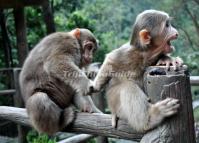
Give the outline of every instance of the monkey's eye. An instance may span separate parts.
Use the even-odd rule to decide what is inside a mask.
[[[91,51],[93,47],[90,43],[88,46],[87,44],[87,48],[90,52]]]
[[[167,29],[170,25],[170,21],[166,21],[165,27],[166,25]]]

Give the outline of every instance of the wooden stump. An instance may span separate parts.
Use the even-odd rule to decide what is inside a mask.
[[[145,74],[144,81],[145,91],[151,100],[152,104],[160,100],[164,99],[168,97],[179,99],[181,105],[178,113],[175,115],[165,120],[162,124],[162,125],[155,129],[145,134],[141,141],[141,143],[195,143],[194,121],[193,117],[192,100],[192,96],[190,90],[190,82],[188,73],[186,69],[185,68],[180,70],[181,71],[176,72],[172,69],[168,72],[165,68],[161,67],[156,67],[155,71],[160,71],[166,75],[156,75],[154,71],[154,67],[150,67],[146,72]],[[153,73],[153,75],[150,74]]]

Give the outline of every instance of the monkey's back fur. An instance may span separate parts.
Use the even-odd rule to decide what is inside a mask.
[[[69,84],[65,83],[62,79],[58,78],[52,74],[48,71],[45,63],[49,60],[53,58],[58,58],[62,55],[77,55],[74,57],[71,56],[63,60],[71,60],[75,61],[78,66],[81,57],[80,54],[80,48],[76,39],[72,36],[67,33],[63,33],[59,32],[46,37],[31,51],[23,66],[22,70],[20,74],[20,81],[21,93],[24,99],[26,105],[27,111],[29,115],[34,127],[38,130],[42,132],[46,132],[50,134],[58,130],[62,126],[66,126],[62,124],[63,120],[68,120],[68,124],[73,120],[74,116],[73,110],[69,106],[75,91],[71,88]],[[66,116],[68,116],[68,119],[62,119]],[[62,62],[62,59],[59,60]]]

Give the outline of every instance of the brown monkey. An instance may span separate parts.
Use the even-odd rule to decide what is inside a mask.
[[[98,44],[95,37],[89,30],[85,29],[76,29],[69,32],[58,32],[50,35],[41,40],[37,46],[31,51],[24,64],[22,70],[20,74],[20,84],[22,95],[26,104],[27,111],[31,122],[34,128],[40,132],[44,132],[50,134],[52,134],[66,126],[72,122],[74,118],[74,112],[71,105],[74,104],[81,110],[91,112],[97,112],[99,111],[94,105],[90,97],[86,96],[90,89],[92,83],[81,69],[92,61],[93,53],[97,50]]]
[[[179,67],[182,63],[168,57],[167,54],[173,50],[170,41],[176,39],[178,35],[177,30],[171,26],[170,22],[170,18],[168,14],[164,12],[155,10],[146,10],[138,15],[134,24],[132,36],[130,42],[117,49],[114,50],[107,55],[105,60],[98,74],[94,81],[94,89],[97,91],[101,89],[104,85],[108,83],[106,90],[108,100],[108,104],[111,110],[112,114],[112,124],[115,128],[117,117],[122,118],[128,121],[131,126],[138,131],[142,132],[153,128],[160,124],[164,118],[172,115],[176,113],[179,107],[178,99],[169,98],[158,102],[154,104],[149,103],[147,96],[143,90],[143,74],[146,67],[156,64],[160,57],[163,57],[158,64],[166,63],[168,67],[169,66],[167,63],[172,63]]]

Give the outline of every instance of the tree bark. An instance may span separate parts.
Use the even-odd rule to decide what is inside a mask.
[[[64,129],[63,131],[69,132],[80,133],[90,134],[104,136],[116,138],[120,138],[132,140],[140,140],[143,135],[143,134],[137,132],[131,128],[129,126],[125,121],[121,120],[118,121],[118,125],[117,129],[113,128],[111,124],[111,115],[106,114],[92,113],[94,114],[86,113],[76,113],[76,118],[72,124]],[[22,108],[11,107],[5,106],[0,106],[0,118],[2,119],[6,119],[25,126],[31,126],[28,116],[26,112],[26,109]]]
[[[179,110],[177,114],[167,119],[157,128],[145,134],[141,141],[141,143],[189,143],[195,143],[194,121],[193,116],[192,101],[192,97],[190,89],[190,81],[189,76],[187,72],[187,70],[180,70],[179,72],[175,72],[171,69],[172,70],[168,72],[164,69],[166,68],[158,67],[158,69],[162,69],[162,70],[166,71],[166,75],[150,75],[151,68],[149,68],[147,72],[145,74],[145,91],[149,96],[149,97],[153,103],[166,98],[168,97],[175,98],[179,99],[181,105]]]
[[[90,139],[94,137],[93,135],[83,134],[79,134],[81,135],[76,135],[72,137],[68,138],[58,142],[56,143],[85,143]]]
[[[19,75],[21,70],[20,68],[16,68],[14,69],[13,69],[14,85],[16,91],[14,95],[14,106],[17,107],[24,107],[23,99],[22,99],[20,91],[19,82]],[[26,137],[30,128],[25,127],[18,124],[17,126],[18,132],[18,139],[19,143],[27,143],[27,141]]]

